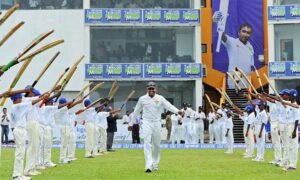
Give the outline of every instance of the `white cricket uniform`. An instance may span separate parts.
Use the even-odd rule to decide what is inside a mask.
[[[234,140],[233,133],[233,124],[232,117],[230,117],[226,119],[225,124],[226,132],[228,131],[227,137],[226,138],[227,146],[228,150],[227,151],[228,153],[232,153],[233,151]]]
[[[161,138],[160,134],[161,130],[161,113],[163,112],[164,108],[174,113],[178,113],[179,110],[167,101],[163,96],[156,94],[152,97],[147,94],[141,97],[140,97],[135,107],[134,113],[133,117],[137,117],[142,110],[143,125],[142,123],[144,138],[144,149],[145,165],[145,169],[157,168],[160,160],[160,144]],[[153,147],[153,153],[151,152]]]
[[[96,152],[92,151],[96,149],[96,136],[95,131],[96,129],[95,124],[97,120],[97,113],[94,107],[91,107],[83,112],[84,117],[85,121],[86,134],[85,149],[85,155],[86,157],[90,156],[95,155]]]
[[[253,47],[248,40],[247,44],[243,44],[238,38],[229,37],[231,36],[226,35],[227,39],[227,41],[226,42],[222,42],[226,48],[227,50],[228,57],[229,61],[228,70],[229,72],[237,67],[241,69],[246,75],[250,75],[251,71],[251,66],[254,65],[254,51]],[[229,86],[229,88],[234,88],[234,84],[230,78],[228,77],[227,81]]]
[[[217,113],[222,115],[223,116],[218,119],[217,127],[218,139],[221,141],[216,144],[226,144],[226,139],[225,135],[226,131],[225,124],[226,119],[228,118],[226,113],[227,109],[219,109],[218,108]]]
[[[280,111],[278,105],[275,103],[274,103],[267,101],[267,105],[269,106],[269,113],[271,128],[271,132],[272,142],[274,150],[274,162],[280,162],[282,158],[282,153],[281,149],[280,136],[279,124],[278,119],[279,121],[279,113]]]
[[[130,120],[128,115],[126,113],[122,118],[122,122],[125,123],[127,123],[128,124]]]
[[[41,108],[41,113],[43,117],[44,121],[44,125],[43,142],[44,143],[42,147],[43,147],[43,160],[44,164],[52,164],[52,163],[51,159],[52,155],[51,151],[53,142],[53,128],[55,124],[54,115],[58,110],[58,106],[52,105],[46,105]]]
[[[288,166],[288,136],[287,131],[288,125],[286,117],[287,111],[286,113],[287,109],[281,104],[283,103],[276,101],[277,106],[278,104],[278,110],[277,108],[278,114],[279,119],[278,120],[279,124],[280,138],[282,145],[283,150],[281,164],[286,166],[287,164]],[[285,101],[288,102],[290,101]]]
[[[204,144],[204,120],[206,117],[205,113],[203,112],[195,112],[194,117],[195,121],[194,122],[195,132],[196,138],[193,139],[197,141],[194,143],[199,143],[197,142],[200,138],[200,143],[203,144]]]
[[[256,140],[257,152],[257,156],[256,158],[260,160],[264,160],[265,144],[265,126],[263,126],[263,131],[262,129],[261,137],[259,137],[259,135],[261,128],[262,124],[264,124],[264,125],[268,122],[268,118],[267,114],[265,110],[261,110],[263,111],[258,112],[254,123],[255,129]]]
[[[244,113],[244,115],[239,117],[243,120],[244,124],[244,126],[243,130],[244,138],[246,146],[245,153],[246,153],[245,156],[247,157],[251,157],[253,156],[254,148],[254,143],[255,145],[254,138],[254,133],[253,129],[254,127],[254,123],[256,120],[255,113],[253,112],[248,115],[247,113]],[[247,138],[246,135],[248,127],[249,126],[248,134]]]
[[[75,160],[76,143],[76,128],[75,124],[76,120],[76,116],[75,113],[70,113],[69,111],[70,125],[70,139],[68,149],[69,154],[68,155],[68,159],[71,160]]]
[[[15,150],[15,157],[13,173],[13,177],[18,176],[23,176],[24,160],[25,155],[26,133],[27,135],[26,127],[27,123],[26,118],[27,113],[31,110],[33,104],[29,103],[20,103],[18,104],[13,104],[10,111],[11,119],[10,124],[11,128],[14,128],[13,133],[16,147]]]
[[[108,126],[107,122],[107,118],[110,114],[110,112],[99,112],[98,115],[98,121],[99,133],[100,137],[99,135],[100,144],[98,148],[98,150],[102,153],[107,151],[107,130]]]
[[[209,112],[208,116],[207,117],[207,118],[209,122],[209,144],[213,144],[214,143],[214,139],[216,136],[215,123],[216,125],[216,116],[214,112]]]
[[[195,112],[190,108],[189,107],[185,110],[183,109],[181,110],[185,112],[183,113],[185,113],[183,118],[182,119],[184,132],[185,140],[185,144],[192,144],[193,142],[193,137],[195,136],[195,132],[193,126],[193,117]]]
[[[25,173],[27,173],[32,170],[34,170],[37,164],[36,159],[37,161],[37,157],[39,154],[40,134],[40,129],[39,121],[40,119],[39,104],[32,105],[31,103],[35,100],[39,98],[37,97],[26,97],[22,99],[25,101],[24,102],[30,103],[31,105],[30,105],[31,109],[28,112],[26,116],[27,124],[26,128],[27,132],[28,140],[28,146],[26,156]]]
[[[286,115],[287,125],[287,140],[288,158],[288,165],[286,166],[295,168],[297,167],[298,155],[298,130],[296,127],[296,137],[294,138],[292,138],[292,134],[294,130],[295,126],[295,122],[300,119],[300,115],[299,108],[295,108],[287,106],[286,111],[287,111]],[[296,102],[293,104],[297,104]]]
[[[68,146],[70,142],[71,124],[68,109],[67,107],[62,107],[64,108],[60,108],[55,114],[55,118],[57,123],[60,127],[61,140],[60,153],[60,163],[66,163],[69,161],[67,157],[67,146]]]
[[[171,117],[172,124],[171,131],[171,138],[172,144],[175,144],[176,141],[178,145],[179,143],[180,145],[180,128],[179,121],[181,121],[182,117],[180,115],[172,114]]]

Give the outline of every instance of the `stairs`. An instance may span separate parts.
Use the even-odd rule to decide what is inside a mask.
[[[247,93],[247,89],[242,89],[237,96],[235,89],[227,89],[226,92],[234,104],[240,108],[240,109],[244,109],[248,101],[244,96],[241,96],[245,93]],[[244,143],[243,130],[243,121],[238,117],[234,116],[233,121],[234,126],[233,130],[234,140],[235,143]]]

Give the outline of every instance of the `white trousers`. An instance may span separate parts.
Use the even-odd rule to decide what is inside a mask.
[[[229,129],[227,138],[225,135],[226,139],[227,145],[228,150],[226,151],[231,152],[233,152],[233,148],[234,142],[233,132],[232,129]]]
[[[199,120],[197,121],[196,121],[194,125],[195,129],[195,133],[196,137],[194,138],[196,142],[193,143],[198,143],[199,138],[200,139],[200,143],[203,144],[204,144],[204,124],[202,119],[201,121]],[[201,122],[198,122],[199,121]]]
[[[144,141],[144,149],[145,165],[145,169],[159,168],[158,167],[158,166],[160,159],[160,146],[161,138],[160,134],[161,130],[161,123],[160,121],[156,122],[150,122],[144,121],[142,125],[143,129]]]
[[[296,130],[296,137],[294,138],[292,138],[292,135],[295,125],[294,123],[291,123],[287,125],[287,132],[288,138],[287,136],[288,153],[288,165],[295,168],[297,167],[298,155],[298,127]]]
[[[1,162],[1,157],[2,151],[1,153],[2,144],[2,140],[0,140],[0,160]],[[2,136],[2,128],[0,128],[0,133]]]
[[[44,163],[50,163],[52,162],[51,159],[52,154],[51,149],[52,151],[53,137],[53,130],[51,126],[45,126],[44,129],[44,149],[43,153],[44,157]]]
[[[100,137],[99,136],[100,142],[100,146],[99,151],[102,152],[106,152],[107,150],[107,133],[106,129],[105,129],[101,127],[99,127]]]
[[[209,123],[209,144],[213,144],[214,142],[214,138],[216,137],[215,124],[214,123],[212,124]]]
[[[36,163],[36,158],[38,153],[39,143],[39,137],[40,139],[39,132],[39,123],[35,120],[28,120],[26,123],[26,128],[28,139],[28,147],[26,155],[26,159],[25,172],[35,169]],[[24,136],[23,138],[25,138]]]
[[[69,152],[68,154],[68,158],[71,159],[75,158],[76,144],[76,134],[74,130],[73,131],[73,127],[70,127],[70,134],[69,139],[70,137],[69,141],[68,152]]]
[[[44,142],[45,134],[45,126],[41,124],[39,124],[38,132],[39,136],[38,147],[38,152],[36,158],[36,165],[43,165],[44,163],[44,150],[45,146]]]
[[[248,132],[248,136],[247,137],[245,136],[247,131],[247,126],[244,126],[243,132],[244,134],[244,138],[246,147],[245,151],[247,156],[253,156],[255,142],[254,141],[254,135],[253,128],[250,127]]]
[[[172,144],[176,144],[175,143],[176,140],[177,144],[180,144],[180,128],[182,128],[178,125],[172,125],[171,132],[171,138]]]
[[[24,161],[25,153],[26,134],[26,130],[24,128],[20,128],[16,127],[13,132],[16,147],[15,150],[15,157],[14,164],[13,177],[16,176],[22,176],[23,174]]]
[[[220,130],[219,128],[220,132],[220,137],[221,139],[220,140],[222,144],[226,144],[226,139],[225,134],[226,136],[226,131],[225,122],[221,122],[220,125]]]
[[[95,143],[96,143],[95,139],[96,135],[95,137],[95,131],[96,129],[94,124],[90,122],[87,122],[85,125],[86,130],[86,134],[85,149],[85,156],[91,156],[92,154],[93,153],[97,153],[92,151],[95,149]]]
[[[215,136],[216,144],[221,144],[221,139],[222,141],[221,134],[221,123],[219,122],[215,124],[215,133],[216,135]]]
[[[194,130],[192,122],[184,122],[183,124],[184,132],[185,140],[185,144],[192,144],[194,134]]]
[[[288,155],[289,157],[288,152],[288,132],[287,134],[288,128],[287,130],[288,125],[287,124],[279,123],[280,137],[282,145],[283,150],[282,157],[282,163],[284,164],[288,164]]]
[[[275,161],[278,161],[282,159],[282,153],[281,148],[280,137],[279,133],[280,133],[279,127],[279,123],[276,121],[271,121],[271,134],[272,142],[274,149],[274,155]]]
[[[256,126],[255,124],[255,130],[256,140],[257,154],[257,158],[264,159],[265,145],[265,129],[264,127],[261,135],[261,138],[259,138],[260,128],[261,130],[261,124],[257,124]]]
[[[71,129],[69,125],[61,125],[60,129],[61,139],[60,156],[60,162],[62,162],[66,160],[67,160],[67,146],[69,145],[70,141],[70,133]]]

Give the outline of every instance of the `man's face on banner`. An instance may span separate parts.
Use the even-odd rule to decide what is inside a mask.
[[[252,33],[252,29],[250,27],[244,26],[246,27],[242,27],[238,34],[239,36],[240,41],[244,43],[248,43],[247,42],[249,39]]]

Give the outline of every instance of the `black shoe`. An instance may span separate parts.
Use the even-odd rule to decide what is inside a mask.
[[[145,173],[151,173],[153,171],[151,169],[147,169],[146,168]]]
[[[111,149],[106,150],[109,152],[115,152],[115,150]]]

